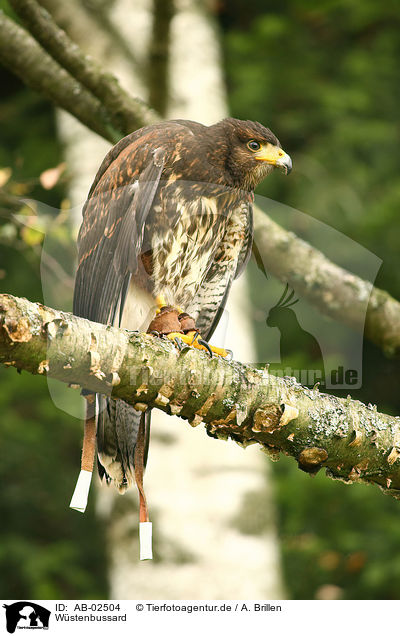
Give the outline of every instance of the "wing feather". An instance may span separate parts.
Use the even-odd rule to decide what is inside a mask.
[[[153,153],[149,164],[143,171],[135,187],[128,185],[106,192],[94,193],[90,205],[92,215],[94,206],[98,211],[97,220],[86,234],[83,230],[80,246],[80,263],[77,272],[74,297],[74,313],[98,322],[106,323],[113,322],[118,306],[123,307],[127,286],[127,279],[136,269],[142,245],[144,226],[158,187],[164,165],[164,161],[159,152],[157,156]]]

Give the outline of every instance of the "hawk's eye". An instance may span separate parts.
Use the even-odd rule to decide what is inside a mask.
[[[250,150],[254,151],[258,151],[261,147],[260,143],[258,141],[254,140],[250,140],[247,144],[247,146]]]

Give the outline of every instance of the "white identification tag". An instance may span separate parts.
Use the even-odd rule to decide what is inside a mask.
[[[88,499],[88,495],[92,476],[92,472],[84,470],[81,470],[79,475],[73,495],[70,504],[70,508],[74,509],[82,513],[84,513],[86,509]]]
[[[152,523],[149,521],[145,522],[139,522],[139,534],[140,556],[140,560],[147,560],[153,558],[152,551]]]

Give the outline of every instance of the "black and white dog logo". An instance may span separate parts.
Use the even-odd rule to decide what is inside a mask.
[[[45,608],[35,603],[26,601],[20,601],[9,605],[4,604],[3,606],[6,611],[6,623],[7,631],[12,634],[14,633],[16,629],[48,629],[49,619],[51,612]]]

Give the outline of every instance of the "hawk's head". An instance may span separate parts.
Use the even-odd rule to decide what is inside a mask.
[[[227,118],[209,128],[217,154],[219,162],[223,159],[225,169],[236,186],[252,190],[276,167],[282,168],[288,175],[292,168],[292,162],[290,156],[283,151],[279,141],[270,129],[266,128],[258,122],[240,120],[232,118]]]

